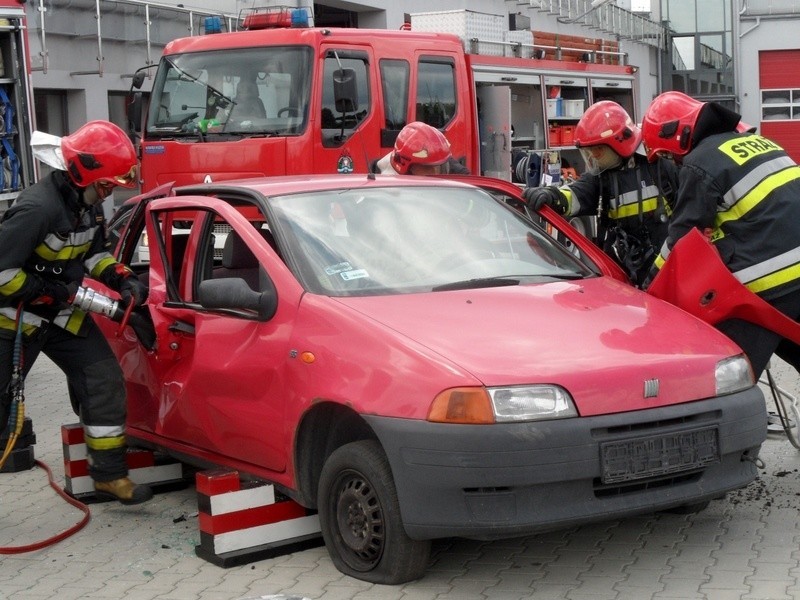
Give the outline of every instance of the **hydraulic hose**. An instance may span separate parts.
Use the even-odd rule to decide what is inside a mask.
[[[45,463],[37,460],[35,464],[46,471],[48,476],[49,484],[60,496],[70,504],[83,512],[84,516],[78,523],[58,534],[49,538],[27,545],[0,547],[0,554],[18,554],[38,550],[56,543],[72,535],[84,527],[89,521],[91,516],[88,506],[71,497],[62,489],[56,484],[50,469]]]
[[[22,304],[17,308],[16,321],[16,332],[12,354],[12,374],[9,389],[12,395],[12,400],[10,408],[8,421],[9,429],[9,435],[4,452],[0,458],[0,470],[2,469],[11,453],[22,431],[24,423],[24,387],[22,341],[23,337],[22,318]]]
[[[9,388],[13,396],[9,416],[8,423],[14,425],[10,432],[6,447],[0,460],[0,470],[3,467],[23,429],[24,419],[24,388],[22,338],[22,305],[17,309],[16,324],[16,333],[12,356],[13,365],[11,382]],[[90,521],[90,512],[86,505],[71,497],[56,484],[50,469],[45,463],[37,460],[35,464],[46,471],[50,486],[63,498],[70,504],[81,510],[84,514],[83,519],[63,532],[41,541],[26,545],[6,547],[0,547],[0,554],[15,554],[28,552],[40,549],[56,543],[75,533],[84,527]]]

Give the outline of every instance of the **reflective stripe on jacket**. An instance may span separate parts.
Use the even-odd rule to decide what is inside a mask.
[[[569,206],[568,217],[583,216],[599,216],[599,203],[602,195],[602,206],[607,223],[620,227],[627,233],[638,237],[644,229],[656,251],[667,237],[667,219],[671,212],[671,203],[678,186],[677,168],[671,162],[661,160],[651,166],[644,155],[636,153],[620,168],[607,170],[598,175],[584,174],[577,180],[558,188],[568,199]]]
[[[15,329],[16,306],[21,302],[27,303],[41,296],[47,280],[64,285],[73,282],[80,284],[85,273],[108,284],[117,283],[115,269],[118,263],[108,252],[102,206],[86,207],[62,171],[56,171],[22,192],[11,207],[4,213],[0,228],[0,329]],[[24,332],[30,333],[47,321],[78,335],[83,333],[87,313],[71,307],[26,304],[22,317]]]
[[[702,140],[685,158],[680,173],[680,188],[669,230],[669,234],[656,265],[662,265],[674,243],[694,227],[710,236],[725,263],[735,276],[752,291],[769,300],[800,289],[800,168],[775,142],[756,134],[739,134],[731,132],[711,136]]]

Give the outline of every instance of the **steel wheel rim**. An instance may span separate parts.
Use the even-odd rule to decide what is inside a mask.
[[[331,502],[338,533],[338,541],[342,551],[342,556],[351,568],[364,571],[374,568],[380,561],[383,554],[385,539],[385,524],[382,507],[378,496],[371,483],[361,474],[355,471],[345,471],[337,479]]]

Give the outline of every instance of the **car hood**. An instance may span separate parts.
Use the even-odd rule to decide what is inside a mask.
[[[571,393],[583,416],[664,405],[715,396],[714,367],[719,360],[742,352],[734,343],[713,328],[678,309],[629,286],[605,277],[578,281],[420,294],[336,299],[352,309],[436,353],[489,386],[549,383],[561,385]],[[658,380],[658,396],[644,398],[645,381]]]

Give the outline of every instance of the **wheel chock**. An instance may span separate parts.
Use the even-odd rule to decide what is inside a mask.
[[[200,532],[200,544],[194,548],[197,556],[224,568],[245,564],[323,545],[318,515],[276,492],[273,485],[262,481],[241,481],[238,471],[220,469],[196,473],[196,485],[198,500],[198,521]]]
[[[104,499],[99,499],[95,496],[93,481],[89,475],[87,450],[82,425],[76,424],[62,425],[61,430],[64,459],[65,483],[64,489],[72,497],[86,503],[109,501]],[[179,462],[149,450],[129,448],[126,455],[130,479],[136,484],[148,484],[156,493],[185,488],[189,484],[183,476],[183,465]]]

